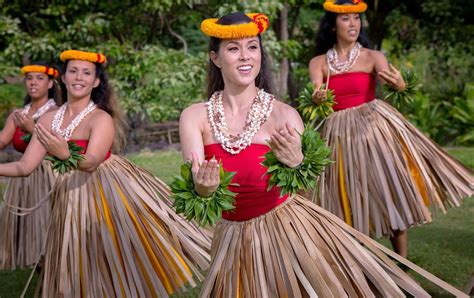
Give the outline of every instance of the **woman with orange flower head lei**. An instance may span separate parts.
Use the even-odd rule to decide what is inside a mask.
[[[366,236],[349,227],[337,217],[298,195],[280,195],[279,187],[268,189],[269,177],[265,175],[267,169],[262,164],[262,156],[271,151],[285,167],[297,167],[305,162],[299,132],[303,131],[303,123],[295,109],[277,100],[271,93],[266,57],[261,41],[261,35],[269,25],[267,16],[260,14],[231,13],[218,19],[206,19],[201,26],[201,30],[210,37],[209,52],[208,102],[195,104],[184,110],[180,118],[180,136],[184,160],[192,161],[192,178],[195,192],[201,197],[211,197],[220,186],[219,161],[225,171],[236,172],[229,189],[236,194],[233,212],[222,212],[222,220],[217,224],[213,238],[211,267],[201,290],[201,297],[314,297],[377,296],[404,297],[403,290],[417,296],[429,296],[413,279],[395,265],[384,253],[403,259]]]
[[[56,178],[49,161],[42,161],[38,168],[26,177],[10,178],[0,211],[0,270],[13,270],[17,268],[24,268],[35,264],[38,260],[44,246],[46,231],[50,213],[50,205],[47,199]],[[32,65],[24,66],[21,70],[25,76],[24,81],[27,93],[24,102],[24,108],[13,111],[8,117],[4,127],[0,134],[0,149],[11,143],[18,152],[25,152],[36,122],[44,114],[62,104],[59,86],[55,79],[58,74],[57,70],[43,63],[36,63]]]
[[[403,90],[407,86],[399,71],[389,64],[381,52],[369,49],[361,22],[362,13],[368,8],[363,1],[340,0],[325,2],[326,15],[322,18],[316,41],[316,56],[310,61],[309,72],[316,89],[313,97],[316,102],[324,100],[325,91],[319,90],[322,84],[328,81],[328,87],[334,91],[336,103],[334,107],[335,112],[326,120],[321,133],[333,150],[332,159],[336,162],[328,167],[319,180],[318,204],[337,215],[359,231],[376,237],[389,236],[396,252],[405,257],[408,253],[407,228],[431,221],[430,206],[445,212],[449,206],[459,206],[462,198],[473,195],[474,178],[471,171],[459,163],[407,121],[399,112],[385,102],[375,99],[375,81],[376,77],[396,90]]]
[[[53,188],[51,221],[48,233],[41,279],[43,297],[111,297],[115,296],[134,297],[164,297],[179,290],[188,285],[196,285],[192,275],[201,278],[199,269],[206,269],[209,263],[210,240],[196,227],[175,214],[170,205],[168,187],[155,177],[121,157],[110,153],[112,144],[120,139],[120,113],[108,82],[108,77],[104,67],[106,57],[102,54],[70,50],[62,53],[60,57],[64,64],[61,77],[67,96],[67,102],[58,110],[44,115],[36,125],[31,142],[21,160],[17,162],[0,165],[0,175],[9,176],[29,175],[39,164],[47,152],[53,156],[53,167],[61,173]]]

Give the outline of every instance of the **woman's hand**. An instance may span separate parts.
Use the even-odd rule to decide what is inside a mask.
[[[209,161],[205,160],[199,165],[199,156],[194,152],[192,152],[192,169],[193,179],[195,190],[200,196],[207,197],[212,195],[217,189],[220,183],[219,168],[219,164],[214,157]]]
[[[35,122],[31,116],[27,114],[23,113],[23,111],[21,110],[15,110],[13,113],[13,118],[16,125],[17,126],[18,126],[24,131],[31,133],[33,132],[35,126]]]
[[[301,143],[301,137],[295,128],[290,126],[287,121],[284,128],[274,132],[268,142],[273,152],[279,161],[289,167],[296,167],[303,161],[304,157],[302,152]]]
[[[402,77],[400,71],[395,68],[392,64],[389,64],[389,69],[381,70],[383,71],[378,72],[378,76],[383,79],[386,83],[396,90],[399,91],[404,91],[406,87],[406,83]]]
[[[323,85],[320,85],[317,89],[316,87],[312,95],[312,99],[314,104],[319,104],[325,100],[327,95],[327,94],[326,90],[321,90],[321,86]]]
[[[53,155],[62,160],[67,160],[70,156],[69,146],[66,140],[62,136],[55,133],[52,133],[45,129],[40,123],[35,126],[34,133],[37,135],[38,139],[49,154]]]

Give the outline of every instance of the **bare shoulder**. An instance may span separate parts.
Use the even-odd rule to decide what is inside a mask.
[[[207,104],[204,102],[199,102],[201,103],[196,103],[184,109],[181,114],[180,119],[189,121],[190,120],[199,121],[207,118]]]
[[[89,120],[92,125],[99,125],[112,124],[113,126],[113,119],[111,115],[105,111],[101,109],[97,108],[91,114],[90,120]]]
[[[386,58],[384,54],[380,51],[364,48],[369,58],[376,60],[386,60]]]
[[[286,123],[284,122],[302,123],[301,117],[300,116],[296,109],[289,105],[279,100],[275,100],[272,113],[272,117],[276,123],[280,125]]]
[[[314,57],[310,60],[309,65],[310,69],[313,68],[320,68],[325,64],[326,58],[326,54],[322,54],[324,55],[319,55]]]
[[[45,127],[49,127],[49,125],[52,121],[57,112],[58,108],[51,108],[46,113],[42,115],[38,121],[41,125]]]

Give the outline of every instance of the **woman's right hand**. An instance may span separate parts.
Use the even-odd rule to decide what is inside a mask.
[[[200,196],[207,197],[212,195],[217,189],[220,183],[219,168],[219,164],[214,157],[209,161],[205,160],[200,164],[198,155],[194,152],[192,152],[192,170],[194,186],[195,190]]]
[[[312,99],[314,104],[319,104],[325,100],[327,95],[326,90],[321,90],[321,84],[317,89],[316,87],[312,95]]]

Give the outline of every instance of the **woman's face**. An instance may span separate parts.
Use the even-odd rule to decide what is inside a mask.
[[[53,81],[49,79],[48,75],[44,73],[38,72],[28,72],[25,77],[25,84],[28,95],[30,96],[32,100],[42,99],[48,96],[48,91],[53,85]]]
[[[70,97],[80,99],[89,96],[92,92],[93,88],[97,87],[101,81],[96,77],[96,68],[95,64],[87,61],[75,60],[69,60],[65,74],[63,74],[62,79],[66,87],[68,95],[68,99]]]
[[[246,86],[250,84],[254,84],[256,78],[260,72],[262,56],[261,53],[261,46],[258,37],[227,40],[223,40],[220,45],[218,53],[212,52],[210,53],[210,57],[214,64],[221,69],[221,70],[225,85],[234,84],[238,86]]]
[[[361,24],[360,14],[338,14],[336,18],[336,24],[335,29],[337,38],[342,41],[353,42],[357,41],[360,32]]]

